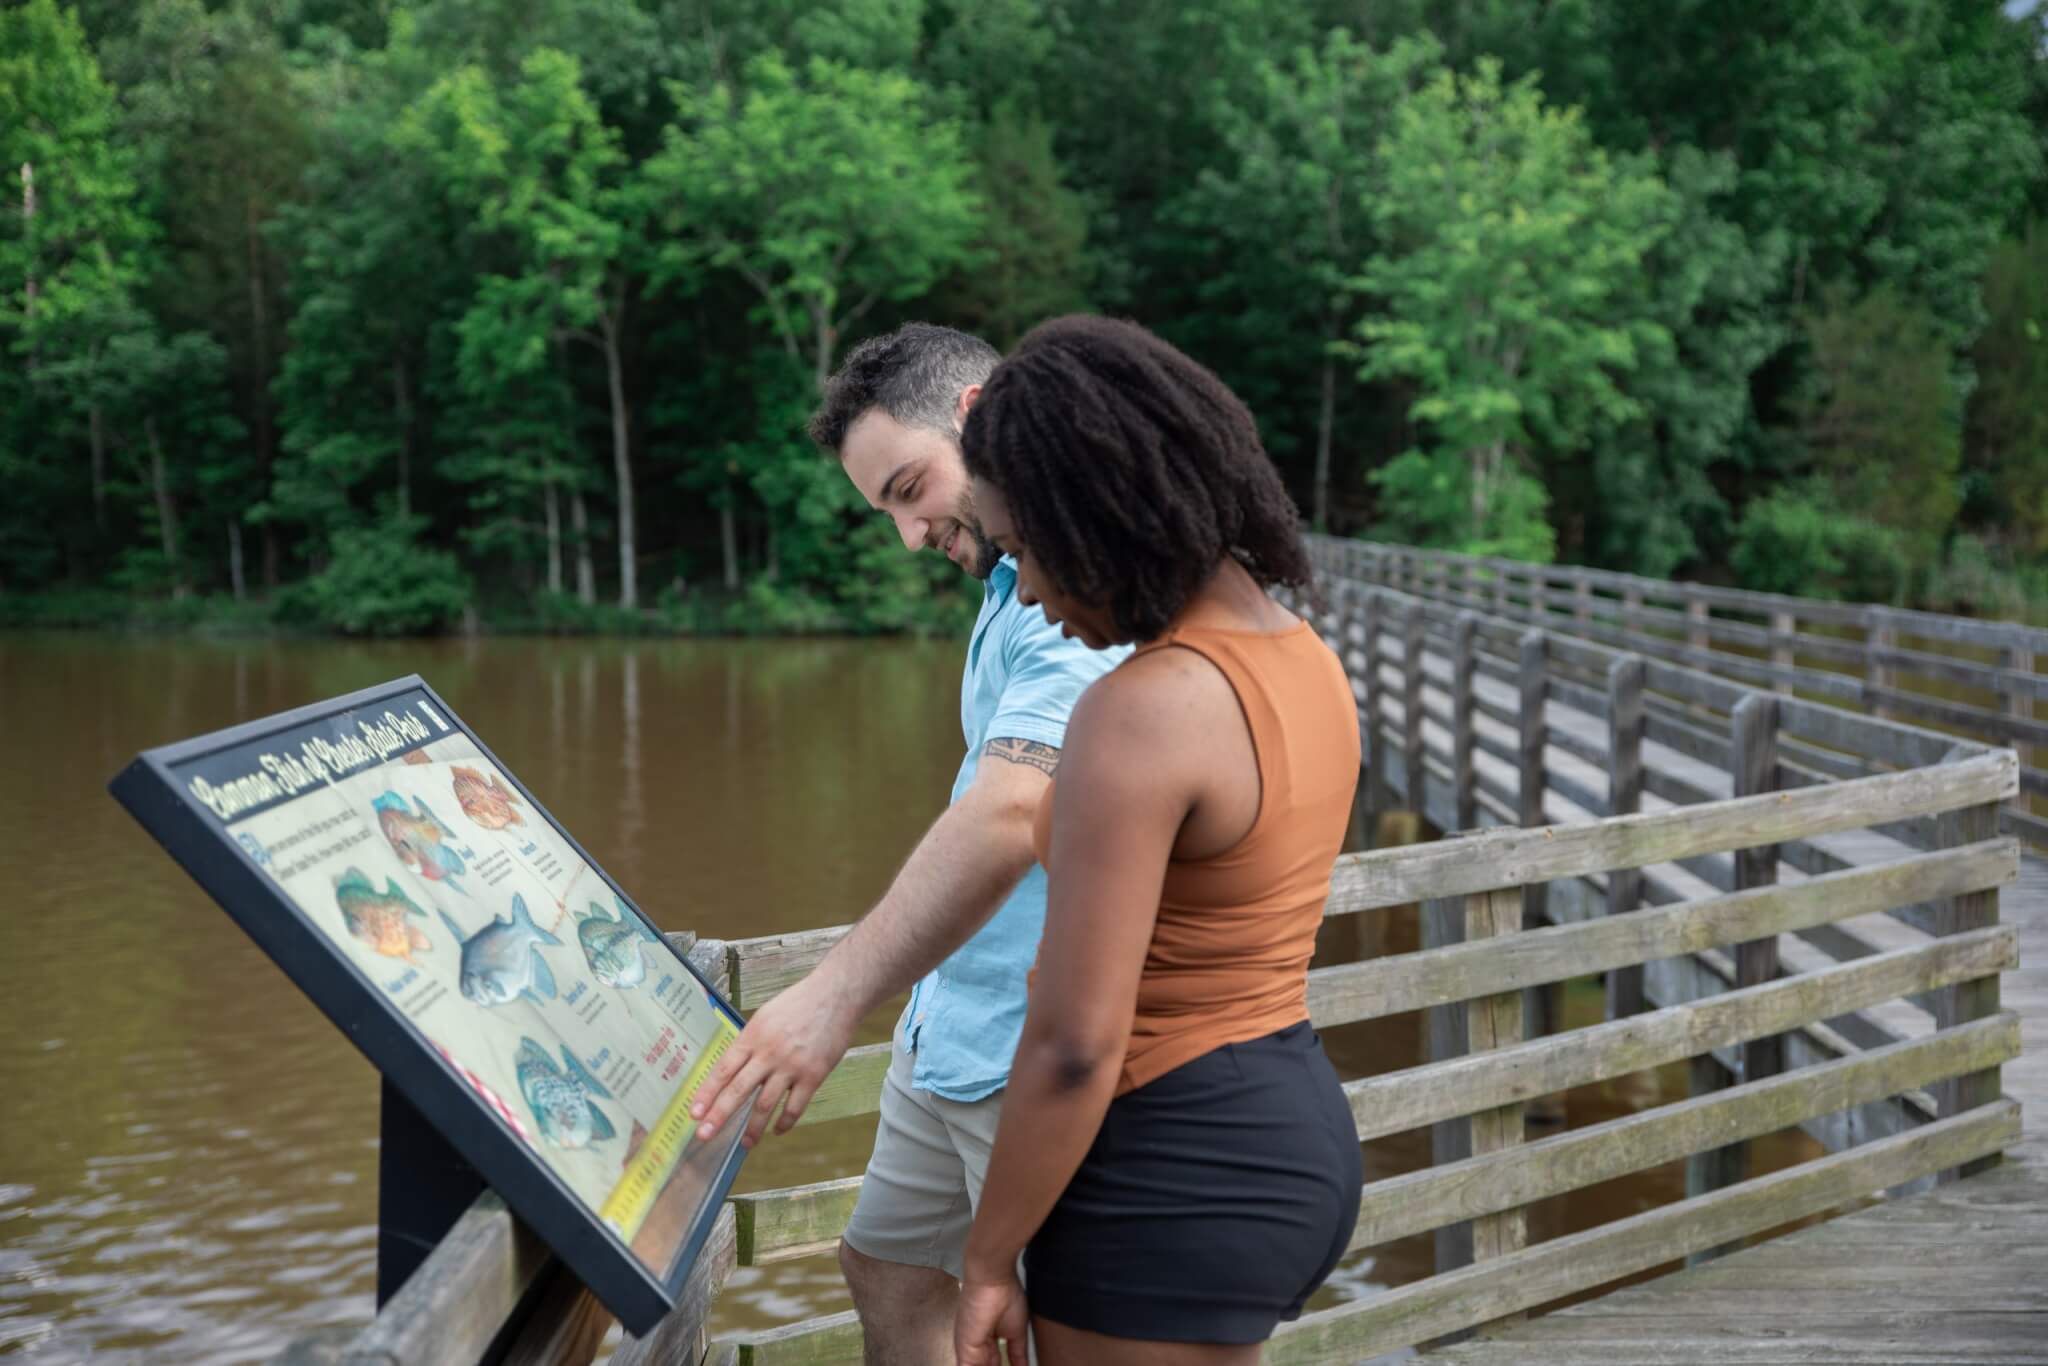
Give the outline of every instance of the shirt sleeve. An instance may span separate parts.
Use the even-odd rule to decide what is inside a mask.
[[[1077,640],[1068,640],[1035,609],[1020,609],[1005,634],[1007,680],[994,715],[983,732],[988,739],[1015,738],[1061,747],[1072,709],[1088,686],[1128,656],[1127,646],[1095,651]]]

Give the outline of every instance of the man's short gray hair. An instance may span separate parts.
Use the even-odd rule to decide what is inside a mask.
[[[935,324],[913,322],[856,346],[828,382],[822,402],[807,424],[810,437],[822,448],[837,453],[851,425],[868,410],[878,408],[906,426],[925,428],[956,436],[954,417],[959,396],[965,388],[984,383],[999,361],[1000,355],[990,344],[970,334]]]

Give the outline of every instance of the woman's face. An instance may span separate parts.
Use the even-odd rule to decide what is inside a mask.
[[[1066,636],[1080,641],[1095,650],[1126,642],[1117,630],[1107,605],[1085,603],[1063,593],[1049,578],[1015,530],[1007,500],[1000,489],[990,481],[976,477],[972,482],[972,498],[984,533],[991,545],[1015,558],[1019,564],[1018,595],[1024,606],[1039,606],[1049,624],[1058,625]]]

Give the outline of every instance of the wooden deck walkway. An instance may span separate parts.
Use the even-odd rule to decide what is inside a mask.
[[[2001,919],[2021,932],[2020,968],[2004,978],[2001,1005],[2022,1015],[2023,1052],[2003,1069],[2003,1090],[2024,1105],[2023,1138],[1994,1170],[1920,1193],[1905,1195],[1692,1268],[1498,1330],[1490,1337],[1426,1354],[1462,1366],[1594,1366],[1677,1366],[1682,1363],[1776,1366],[1781,1363],[2048,1363],[2048,861],[2029,855],[2001,897]]]

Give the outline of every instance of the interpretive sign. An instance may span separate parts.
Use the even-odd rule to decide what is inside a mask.
[[[686,1112],[695,1090],[742,1021],[424,681],[414,677],[143,753],[111,783],[112,793],[353,1041],[405,1099],[632,1332],[645,1332],[672,1307],[742,1157],[737,1123],[704,1144]]]

